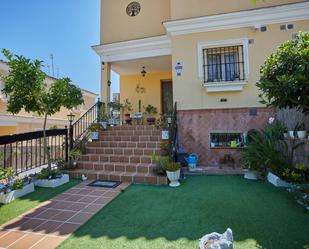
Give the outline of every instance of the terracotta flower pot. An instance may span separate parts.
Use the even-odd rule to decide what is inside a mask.
[[[126,114],[124,115],[126,124],[129,124],[129,126],[132,122],[132,118],[131,120],[130,114]]]
[[[147,124],[149,125],[153,125],[155,123],[156,119],[157,118],[151,117],[149,117],[145,120],[147,120]]]

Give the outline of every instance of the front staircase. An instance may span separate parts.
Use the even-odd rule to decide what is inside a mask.
[[[99,141],[94,141],[88,144],[86,148],[86,154],[82,155],[79,161],[76,169],[69,171],[70,177],[73,178],[79,178],[83,175],[87,176],[90,179],[110,180],[126,182],[153,184],[159,184],[157,185],[167,184],[167,178],[164,176],[158,176],[153,173],[153,169],[155,165],[152,161],[151,156],[153,153],[160,154],[161,131],[153,126],[139,125],[135,126],[120,126],[110,127],[105,131],[100,132]]]

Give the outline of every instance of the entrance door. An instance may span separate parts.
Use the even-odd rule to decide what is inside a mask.
[[[161,83],[161,92],[162,110],[162,114],[171,114],[173,110],[173,91],[172,80],[162,80]]]

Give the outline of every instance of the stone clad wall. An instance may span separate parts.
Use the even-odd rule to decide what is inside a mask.
[[[231,154],[234,158],[236,162],[236,165],[239,165],[240,151],[239,149],[220,149],[216,148],[212,149],[210,147],[210,133],[215,132],[247,132],[252,129],[256,129],[258,130],[263,129],[268,121],[269,117],[273,117],[275,113],[274,109],[266,108],[257,108],[257,116],[250,116],[249,112],[251,108],[238,108],[236,109],[216,109],[194,110],[180,110],[177,115],[178,123],[179,142],[180,148],[182,148],[189,153],[196,153],[200,156],[199,165],[204,166],[218,166],[220,158],[221,158],[226,154]]]

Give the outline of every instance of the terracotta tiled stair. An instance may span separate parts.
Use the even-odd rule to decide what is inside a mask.
[[[166,184],[167,180],[166,177],[158,176],[154,175],[153,172],[154,165],[150,156],[154,153],[159,154],[160,152],[161,131],[152,126],[138,125],[140,126],[127,126],[109,127],[107,131],[101,132],[99,141],[94,141],[88,144],[86,154],[82,155],[78,163],[77,170],[69,171],[71,178],[80,178],[83,173],[89,179],[114,180],[125,182],[156,184]]]

